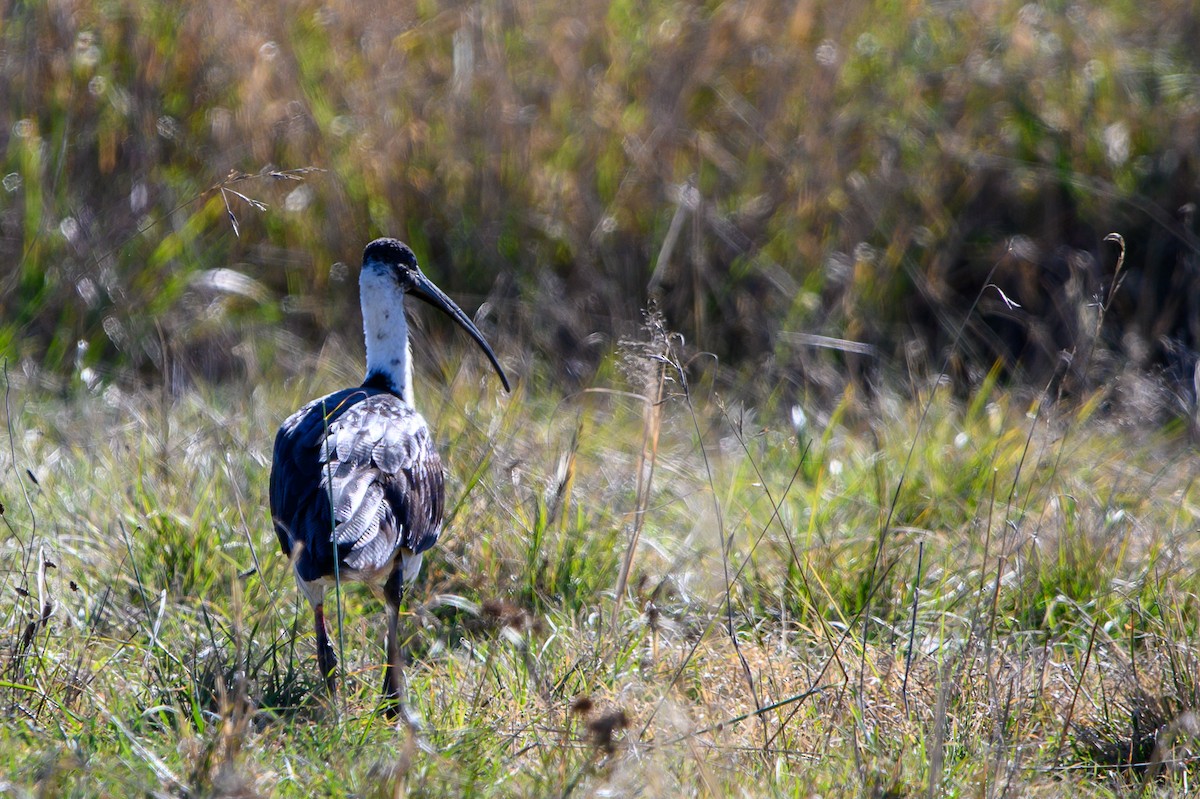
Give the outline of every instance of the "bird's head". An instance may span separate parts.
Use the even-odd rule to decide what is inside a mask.
[[[492,349],[470,318],[421,271],[414,254],[407,245],[394,238],[379,238],[367,245],[363,254],[363,271],[386,275],[395,280],[401,290],[426,302],[448,315],[472,337],[484,352],[493,366],[506,391],[510,390],[509,382]]]

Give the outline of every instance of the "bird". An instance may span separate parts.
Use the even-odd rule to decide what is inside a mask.
[[[362,581],[381,594],[388,612],[382,707],[388,717],[396,717],[405,698],[398,614],[406,587],[418,576],[424,553],[436,544],[442,529],[445,496],[443,466],[427,422],[414,407],[412,357],[403,298],[411,294],[447,314],[472,337],[488,358],[506,391],[511,391],[508,378],[487,341],[467,315],[422,272],[410,247],[395,238],[378,238],[364,248],[359,283],[366,350],[366,373],[361,385],[340,390],[309,402],[284,421],[276,434],[269,486],[271,516],[282,552],[291,562],[299,589],[312,606],[318,664],[330,700],[336,696],[337,661],[325,627],[324,602],[327,586],[337,581]]]

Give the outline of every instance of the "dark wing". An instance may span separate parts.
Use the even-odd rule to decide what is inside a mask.
[[[433,546],[440,533],[443,511],[443,477],[441,465],[423,418],[395,395],[370,389],[352,389],[313,402],[284,422],[277,437],[271,483],[272,513],[283,551],[290,556],[294,545],[302,541],[304,549],[297,557],[297,567],[304,580],[329,575],[334,571],[334,544],[342,567],[359,570],[379,569],[391,565],[400,547],[419,553]]]
[[[295,555],[303,561],[296,563],[304,579],[315,579],[323,574],[319,565],[328,562],[331,573],[333,550],[330,542],[331,518],[327,494],[321,491],[321,448],[330,425],[354,405],[378,393],[367,389],[349,389],[312,401],[285,420],[276,436],[270,482],[270,502],[273,522],[283,553],[291,558],[298,545],[301,551]]]

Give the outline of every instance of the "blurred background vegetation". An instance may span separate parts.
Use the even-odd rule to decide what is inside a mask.
[[[1194,747],[1198,696],[1197,460],[1181,424],[1151,424],[1194,407],[1200,292],[1194,209],[1200,178],[1200,22],[1194,0],[1014,3],[1009,0],[723,2],[494,0],[488,2],[20,0],[0,4],[0,338],[8,444],[0,450],[0,618],[0,771],[37,786],[36,795],[252,795],[223,780],[240,772],[263,793],[342,795],[410,777],[418,795],[621,795],[649,783],[652,796],[743,794],[916,796],[942,793],[1145,796],[1133,769],[1156,769],[1172,735]],[[442,755],[398,753],[395,733],[371,722],[380,634],[372,600],[347,592],[347,723],[321,725],[307,615],[276,548],[264,500],[274,426],[300,403],[360,375],[357,268],[364,243],[386,233],[409,241],[432,278],[474,315],[518,385],[510,400],[456,377],[454,358],[486,371],[478,354],[433,313],[416,313],[419,392],[447,464],[448,526],[411,598],[422,624],[411,683]],[[614,737],[640,744],[615,761]]]
[[[747,377],[834,397],[849,377],[937,373],[946,358],[959,385],[971,387],[999,362],[1010,378],[1041,381],[1070,373],[1060,353],[1096,349],[1094,380],[1118,369],[1160,370],[1190,390],[1198,338],[1196,240],[1192,223],[1200,154],[1200,20],[1191,1],[1136,2],[632,2],[239,2],[174,4],[152,0],[8,2],[0,13],[0,350],[49,375],[85,375],[87,380],[165,376],[171,385],[296,368],[287,353],[308,350],[334,332],[358,338],[356,264],[364,242],[383,233],[407,239],[433,278],[472,311],[503,355],[570,385],[587,381],[652,298],[692,348],[716,353],[726,379]],[[1128,242],[1125,282],[1096,341],[1095,306],[1111,285],[1118,249],[1102,240],[1114,230]]]

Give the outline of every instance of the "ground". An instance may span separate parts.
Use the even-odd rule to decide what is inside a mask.
[[[357,585],[340,592],[344,692],[332,707],[320,694],[309,615],[274,540],[264,499],[274,427],[306,398],[355,379],[343,366],[354,359],[327,354],[305,378],[279,385],[200,387],[177,396],[101,385],[51,391],[29,374],[8,370],[3,484],[5,585],[0,788],[14,795],[565,795],[875,796],[1138,795],[1147,779],[1157,796],[1186,795],[1196,778],[1198,640],[1195,458],[1186,426],[1139,423],[1115,386],[1070,402],[987,386],[966,402],[933,380],[915,396],[847,393],[834,408],[734,403],[700,374],[687,383],[669,342],[629,348],[597,389],[568,395],[519,383],[509,396],[468,365],[446,385],[417,384],[448,468],[448,524],[410,599],[410,699],[423,731],[387,725],[376,712],[384,621],[381,606]]]

